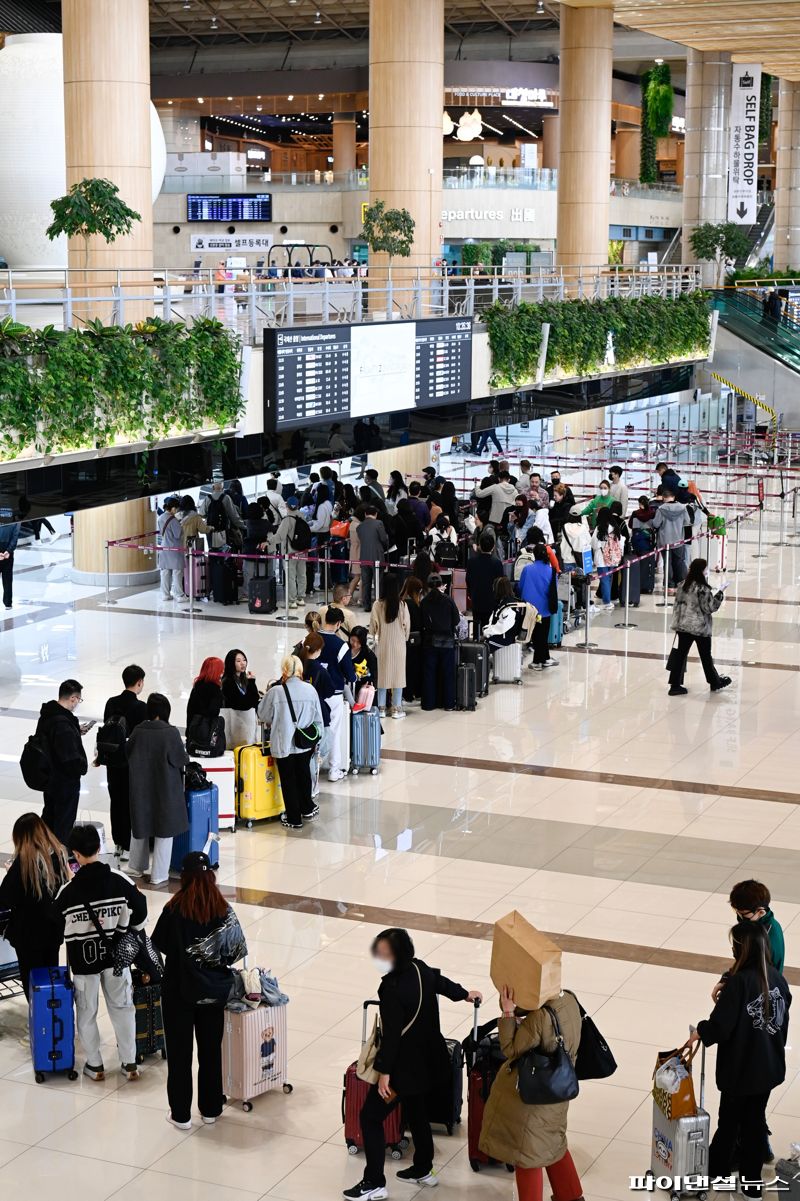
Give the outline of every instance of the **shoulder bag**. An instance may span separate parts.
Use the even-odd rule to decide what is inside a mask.
[[[578,1096],[579,1084],[575,1068],[566,1049],[555,1012],[548,1006],[543,1006],[552,1022],[557,1044],[554,1052],[546,1053],[535,1047],[516,1060],[517,1074],[517,1091],[523,1103],[531,1105],[546,1105],[567,1102]]]
[[[88,898],[82,897],[81,900],[103,944],[109,953],[114,975],[120,977],[126,968],[130,968],[134,963],[141,949],[141,945],[138,933],[129,929],[123,930],[116,929],[110,934],[103,928]]]
[[[665,667],[668,672],[672,672],[680,663],[677,646],[678,637],[677,632],[673,640],[673,644],[666,661]]]
[[[213,717],[196,713],[189,722],[186,735],[186,745],[188,753],[208,758],[218,757],[224,753],[226,741],[225,724],[224,719],[220,716]]]
[[[581,1031],[579,1045],[575,1063],[575,1069],[578,1080],[607,1079],[617,1070],[617,1064],[612,1052],[591,1016],[587,1013],[574,993],[570,992],[578,1005],[581,1017]]]
[[[380,1017],[376,1015],[372,1031],[362,1047],[357,1064],[356,1073],[359,1079],[371,1085],[377,1084],[381,1073],[375,1069],[374,1064],[380,1047],[381,1037]],[[414,1025],[420,1013],[423,996],[423,988],[421,974],[418,965],[414,962],[419,984],[419,1002],[414,1016],[401,1032],[401,1037],[405,1036]]]
[[[299,726],[297,717],[287,685],[283,683],[282,685],[286,698],[292,720],[295,725],[295,730],[293,742],[296,747],[303,751],[313,751],[321,741],[322,733],[319,724],[315,722],[308,726],[303,727]]]

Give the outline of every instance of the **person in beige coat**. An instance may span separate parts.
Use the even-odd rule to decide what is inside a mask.
[[[479,1146],[481,1151],[492,1158],[515,1167],[519,1201],[542,1201],[542,1169],[546,1170],[555,1201],[583,1201],[582,1186],[567,1145],[568,1102],[531,1106],[522,1101],[517,1090],[517,1072],[513,1062],[533,1048],[552,1054],[557,1045],[552,1020],[544,1007],[526,1014],[515,1008],[512,990],[503,988],[500,997],[503,1014],[498,1024],[500,1046],[508,1061],[500,1069],[491,1089],[484,1115]],[[563,992],[546,1003],[555,1013],[567,1051],[574,1063],[580,1041],[581,1017],[578,1004],[572,993]]]
[[[395,574],[387,572],[384,578],[383,595],[372,607],[369,630],[376,642],[376,651],[378,666],[378,704],[382,714],[386,711],[387,693],[391,690],[392,718],[400,720],[406,716],[403,706],[403,690],[406,684],[406,646],[410,633],[410,616],[407,604],[400,600],[398,579]]]

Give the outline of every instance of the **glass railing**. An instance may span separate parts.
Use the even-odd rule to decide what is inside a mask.
[[[781,319],[776,319],[765,312],[760,295],[740,289],[725,289],[715,293],[714,307],[719,310],[721,324],[754,347],[782,362],[794,370],[800,371],[800,315],[796,306],[790,302],[785,303]]]

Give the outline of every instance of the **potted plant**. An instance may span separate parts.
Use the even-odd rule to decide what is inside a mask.
[[[699,261],[714,263],[714,286],[719,288],[724,285],[726,273],[738,258],[745,256],[749,249],[749,242],[744,227],[731,222],[718,223],[706,222],[693,229],[689,240],[693,253]]]
[[[53,220],[46,230],[46,235],[51,241],[65,233],[69,238],[78,237],[83,238],[85,250],[85,267],[89,261],[89,237],[99,235],[108,243],[114,242],[119,236],[129,234],[135,221],[141,221],[141,215],[130,208],[119,196],[119,189],[110,180],[94,178],[82,180],[71,187],[66,195],[52,201]]]
[[[395,256],[406,258],[410,257],[413,246],[415,223],[410,213],[405,209],[391,209],[386,207],[385,201],[379,200],[368,206],[364,212],[362,235],[373,253],[386,253],[389,257],[389,271]]]

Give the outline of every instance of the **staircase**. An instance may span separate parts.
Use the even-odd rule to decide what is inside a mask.
[[[676,231],[665,252],[661,260],[661,266],[676,265],[682,263],[682,229],[679,227]]]

